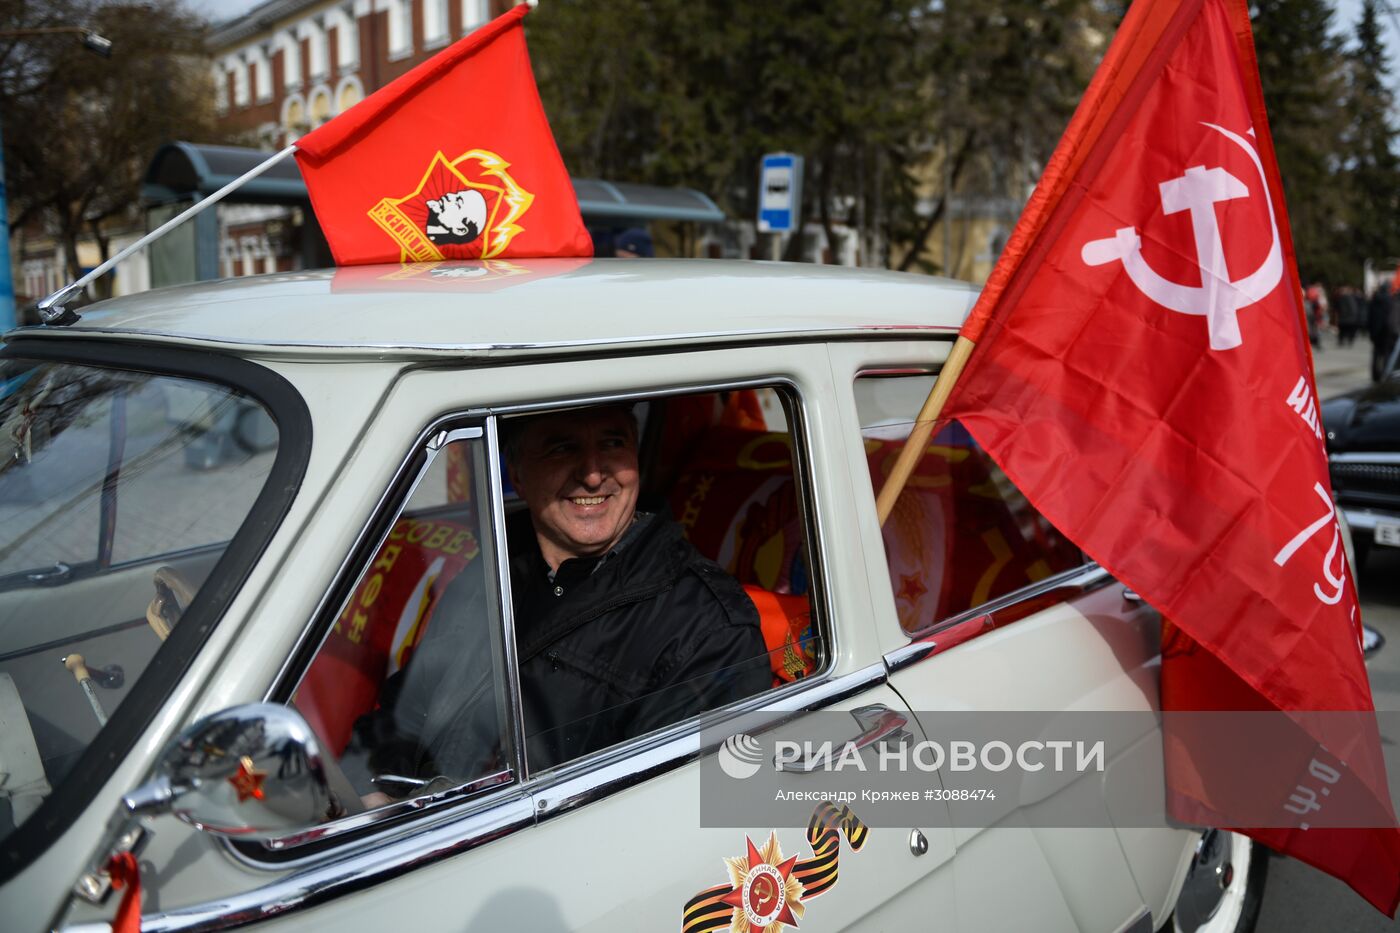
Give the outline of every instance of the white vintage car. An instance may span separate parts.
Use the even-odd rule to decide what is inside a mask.
[[[958,826],[939,818],[895,828],[814,818],[810,826],[701,826],[701,764],[716,753],[700,734],[752,710],[856,712],[850,723],[897,722],[917,736],[916,710],[1153,710],[1157,702],[1158,616],[1049,527],[957,425],[943,427],[883,530],[874,496],[976,293],[969,286],[917,276],[803,265],[693,261],[559,260],[359,268],[243,279],[151,292],[87,307],[71,326],[23,328],[7,335],[0,370],[0,924],[6,930],[107,929],[121,899],[105,870],[115,852],[132,851],[140,864],[142,930],[264,929],[680,930],[812,929],[1060,930],[1248,929],[1266,860],[1240,837],[1168,827],[1114,826],[1111,783],[1160,771],[1161,744],[1151,735],[1088,786],[1106,816],[1101,827]],[[498,438],[517,416],[625,401],[638,416],[641,506],[672,514],[696,549],[740,582],[760,614],[772,675],[768,689],[562,761],[531,761],[536,724],[524,721],[508,572],[510,516],[522,508],[509,486]],[[452,578],[479,573],[474,608],[499,715],[476,768],[432,775],[377,772],[365,725],[397,673],[407,671]]]

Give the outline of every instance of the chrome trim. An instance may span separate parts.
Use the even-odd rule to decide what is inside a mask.
[[[1400,452],[1341,452],[1329,455],[1329,462],[1342,463],[1351,463],[1400,464]]]
[[[1094,562],[1064,571],[939,621],[928,627],[910,635],[911,642],[884,654],[884,663],[891,674],[924,660],[938,648],[933,636],[951,627],[984,616],[994,617],[996,612],[1048,591],[1064,587],[1078,587],[1086,590],[1109,584],[1113,579],[1107,571]]]
[[[1066,570],[971,608],[961,613],[951,616],[915,633],[910,637],[921,637],[936,634],[938,630],[979,616],[991,614],[1044,592],[1066,586],[1088,587],[1105,582],[1111,578],[1108,572],[1096,563],[1090,563]]]
[[[792,394],[791,404],[784,404],[785,415],[789,422],[789,435],[792,440],[794,486],[798,507],[804,518],[803,527],[808,558],[809,604],[813,610],[825,653],[819,673],[830,670],[839,654],[840,636],[835,621],[835,613],[827,569],[826,533],[822,510],[816,506],[813,460],[810,450],[811,441],[806,398],[793,380],[784,380]]]
[[[1339,510],[1352,530],[1359,530],[1374,533],[1375,529],[1380,522],[1393,522],[1400,523],[1400,514],[1375,509],[1344,506],[1339,506]]]
[[[428,826],[415,824],[417,832],[377,845],[343,853],[341,858],[293,872],[247,891],[222,896],[218,900],[142,916],[142,933],[163,933],[226,930],[292,914],[343,895],[357,892],[415,869],[460,854],[534,824],[534,806],[528,795],[522,794],[514,799],[500,802],[480,812]],[[75,933],[110,933],[110,924],[105,921],[67,927]]]
[[[877,703],[850,711],[862,730],[858,735],[841,743],[841,749],[853,748],[858,750],[873,746],[883,748],[889,743],[900,745],[907,744],[911,736],[906,728],[909,723],[908,717],[902,713],[893,711],[884,705]],[[794,762],[775,761],[775,770],[789,772],[808,773],[827,768],[836,754],[835,743],[823,743],[816,751]]]
[[[687,764],[717,750],[719,741],[701,745],[701,731],[741,714],[755,712],[792,714],[774,717],[766,728],[774,728],[802,713],[822,709],[858,695],[887,681],[885,667],[879,663],[808,686],[803,681],[789,686],[802,689],[785,691],[783,696],[775,697],[773,692],[760,694],[743,703],[687,723],[682,723],[633,742],[568,764],[553,772],[548,772],[527,786],[536,797],[536,817],[542,821],[606,797]]]
[[[163,339],[187,345],[196,344],[290,352],[310,350],[347,351],[353,357],[370,356],[381,358],[385,352],[395,351],[415,358],[420,354],[471,355],[468,365],[491,365],[499,355],[514,353],[523,355],[594,351],[604,353],[615,348],[624,353],[640,348],[655,348],[670,353],[712,350],[726,345],[785,341],[820,343],[836,339],[852,341],[930,339],[947,342],[957,336],[958,327],[950,325],[889,324],[822,328],[780,328],[639,335],[603,339],[524,343],[407,343],[371,342],[344,344],[290,340],[276,342],[125,327],[69,326],[63,332],[47,331],[53,335],[66,332],[75,336],[97,333],[119,339]],[[42,332],[42,328],[24,329],[28,332]]]
[[[516,773],[528,779],[518,656],[514,628],[513,602],[505,527],[504,497],[500,478],[501,470],[497,417],[493,416],[486,420],[488,479],[492,524],[492,538],[495,550],[500,616],[503,622],[502,642],[505,654],[505,691],[507,726],[509,730],[508,751]]]
[[[483,792],[512,784],[515,772],[505,769],[441,791],[403,799],[382,807],[340,818],[334,822],[269,840],[261,846],[231,840],[230,851],[245,865],[262,869],[283,869],[325,860],[329,855],[323,850],[313,851],[300,858],[260,858],[253,854],[258,848],[278,853],[317,843],[326,843],[379,824],[384,824],[387,830],[389,823],[417,813],[429,813],[442,810],[471,798],[481,798]]]
[[[932,640],[918,640],[892,650],[883,656],[888,673],[893,674],[907,667],[922,661],[937,650],[937,643]]]

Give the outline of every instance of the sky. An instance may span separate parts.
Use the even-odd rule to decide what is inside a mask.
[[[1333,0],[1334,9],[1333,26],[1334,31],[1345,36],[1350,40],[1354,37],[1355,24],[1359,21],[1362,7],[1362,0]],[[1396,24],[1400,16],[1400,6],[1394,6],[1395,13],[1386,12],[1387,3],[1383,1],[1380,5],[1380,20],[1383,35],[1390,50],[1392,70],[1396,70],[1396,51],[1400,49],[1400,25]]]
[[[183,5],[187,8],[208,18],[211,22],[219,23],[243,14],[264,0],[182,0]]]

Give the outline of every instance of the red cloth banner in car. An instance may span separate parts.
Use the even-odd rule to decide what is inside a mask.
[[[315,211],[338,265],[551,256],[592,256],[591,239],[581,220],[577,199],[548,124],[533,77],[521,21],[530,7],[521,4],[424,62],[297,142],[297,156]]]
[[[1245,0],[1139,0],[1133,4],[962,334],[977,344],[943,414],[961,421],[1047,519],[1171,620],[1175,649],[1164,653],[1165,709],[1373,710],[1361,654],[1358,605],[1334,513],[1294,254],[1260,84]],[[1353,737],[1342,777],[1330,793],[1370,795],[1388,819],[1371,830],[1335,829],[1303,816],[1291,829],[1245,830],[1257,839],[1346,880],[1372,904],[1392,915],[1400,898],[1400,830],[1396,829],[1375,733]],[[1260,775],[1260,794],[1277,794],[1281,810],[1309,776]],[[1201,651],[1179,650],[1183,638]]]
[[[355,721],[375,706],[384,678],[407,665],[446,587],[480,553],[476,538],[468,527],[455,521],[400,518],[346,604],[294,696],[295,705],[329,749],[339,756],[349,743]]]

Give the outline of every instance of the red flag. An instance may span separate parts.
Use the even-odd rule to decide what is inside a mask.
[[[1373,710],[1359,643],[1359,612],[1335,521],[1296,266],[1254,53],[1246,0],[1140,0],[1133,4],[962,333],[977,344],[943,414],[961,420],[1047,519],[1155,607],[1200,651],[1164,650],[1164,709]],[[1256,838],[1342,878],[1389,915],[1400,900],[1400,841],[1373,732],[1351,744],[1347,787],[1388,817],[1367,829],[1328,828],[1319,818],[1284,829],[1245,830]]]
[[[521,4],[434,56],[298,141],[296,153],[315,211],[338,265],[551,256],[592,256],[592,243],[580,216],[577,199],[550,130],[536,89],[521,22],[529,7]]]

